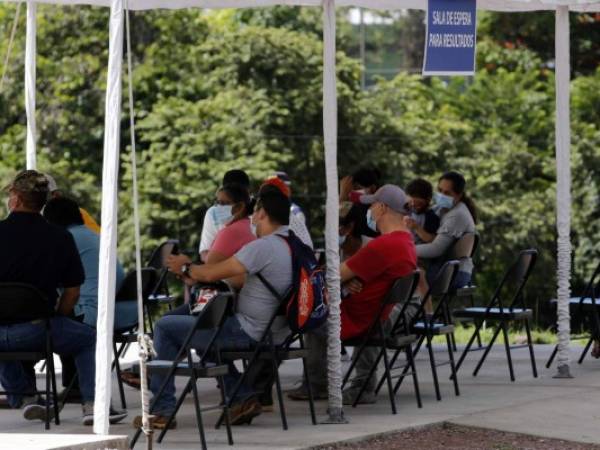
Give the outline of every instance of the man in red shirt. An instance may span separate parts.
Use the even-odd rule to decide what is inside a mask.
[[[382,300],[391,288],[395,280],[416,270],[416,252],[410,230],[404,225],[404,217],[410,213],[406,206],[408,199],[403,190],[395,185],[388,184],[378,189],[374,195],[361,195],[361,202],[370,205],[367,215],[367,223],[382,234],[370,242],[340,266],[340,275],[342,283],[341,324],[341,338],[346,339],[364,334],[376,316]],[[311,385],[315,398],[327,397],[326,326],[314,333],[307,334],[307,344],[311,351],[311,356],[308,361],[308,368]],[[356,366],[357,376],[366,375],[377,354],[377,348],[369,352],[364,352]],[[360,402],[375,402],[374,388],[377,377],[374,373]],[[290,398],[300,400],[307,399],[305,385],[289,393]],[[344,403],[350,402],[359,391],[355,385],[344,392]]]

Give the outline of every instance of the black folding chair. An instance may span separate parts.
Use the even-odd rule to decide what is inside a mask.
[[[457,365],[458,371],[468,352],[482,350],[478,348],[471,348],[476,336],[485,321],[498,324],[491,340],[485,349],[483,354],[474,371],[473,376],[477,375],[481,367],[501,330],[503,334],[511,382],[515,380],[511,354],[511,349],[523,348],[528,347],[530,355],[533,376],[537,378],[537,370],[529,322],[532,316],[532,310],[526,308],[523,296],[523,291],[535,264],[537,257],[537,250],[529,249],[520,252],[518,258],[510,267],[504,275],[494,294],[486,307],[471,307],[453,312],[453,316],[460,318],[469,317],[476,321],[476,328],[461,356]],[[527,344],[510,346],[508,328],[509,322],[523,322],[526,330]],[[511,299],[508,303],[503,299]]]
[[[282,361],[302,359],[304,376],[306,380],[311,418],[313,425],[317,425],[314,403],[306,361],[309,349],[305,347],[302,334],[291,333],[280,346],[273,342],[272,327],[277,318],[286,319],[282,315],[282,308],[289,295],[287,291],[282,297],[267,280],[261,277],[262,281],[269,290],[279,301],[280,306],[272,315],[259,341],[253,350],[245,351],[221,351],[222,358],[227,361],[244,360],[244,372],[234,387],[228,402],[228,408],[232,405],[239,390],[247,378],[249,372],[254,365],[262,361],[267,361],[271,362],[273,376],[275,381],[282,425],[283,430],[288,430],[287,420],[278,368]],[[220,428],[223,418],[223,414],[217,422],[216,428]]]
[[[455,394],[460,395],[456,374],[453,350],[450,336],[454,332],[454,327],[450,321],[447,304],[451,294],[451,286],[457,274],[459,261],[448,261],[441,267],[422,300],[419,308],[409,324],[409,331],[418,336],[418,341],[412,353],[413,359],[417,355],[424,341],[426,341],[437,401],[441,400],[440,388],[437,373],[437,367],[444,365],[450,365],[451,371],[453,377]],[[446,339],[449,361],[441,362],[436,362],[432,344],[433,337],[443,335]],[[428,318],[425,313],[425,305],[430,297],[439,301],[432,317]],[[394,388],[394,393],[398,390],[408,372],[408,367],[405,367]],[[396,351],[392,359],[393,365],[400,352]],[[377,387],[377,393],[384,382],[382,378]]]
[[[600,264],[598,264],[580,297],[573,297],[569,299],[570,310],[573,310],[572,318],[585,325],[587,323],[589,334],[588,340],[578,360],[578,364],[582,363],[589,350],[594,340],[599,339],[600,327],[600,299],[596,298],[600,295]],[[558,351],[558,345],[556,345],[549,359],[546,364],[546,368],[550,367]],[[550,303],[557,304],[557,300],[553,299]]]
[[[116,369],[117,378],[122,407],[126,409],[126,402],[119,360],[131,343],[137,342],[137,333],[138,323],[125,329],[115,329],[113,336],[113,346],[114,358],[112,368]],[[137,300],[137,276],[136,271],[131,271],[126,276],[119,290],[116,295],[115,303],[127,301]],[[142,268],[141,274],[142,282],[142,298],[145,303],[156,283],[157,274],[155,268]]]
[[[355,353],[343,380],[342,389],[348,382],[358,360],[367,347],[375,347],[380,349],[377,357],[371,366],[367,376],[363,378],[360,390],[352,405],[355,408],[374,374],[382,358],[384,362],[384,377],[387,381],[389,398],[393,415],[396,414],[395,393],[392,386],[392,378],[398,378],[392,375],[392,371],[408,367],[411,371],[417,403],[420,409],[422,405],[416,369],[412,353],[412,344],[418,339],[415,335],[409,333],[405,316],[407,308],[418,284],[419,272],[415,271],[409,275],[396,280],[391,289],[382,301],[377,315],[364,336],[350,339],[343,341],[343,345],[355,347]],[[393,350],[406,353],[406,365],[398,366],[390,365],[387,350]],[[385,315],[392,306],[401,309],[390,327],[385,325],[386,319]],[[353,381],[360,380],[356,376]]]
[[[46,366],[46,382],[44,391],[36,390],[29,392],[0,391],[1,394],[39,395],[45,393],[46,403],[46,411],[45,430],[50,429],[50,407],[54,409],[54,420],[56,425],[60,425],[55,369],[53,357],[53,349],[50,318],[53,316],[53,312],[45,295],[35,287],[24,283],[2,282],[0,286],[0,324],[12,324],[28,322],[39,320],[44,322],[46,336],[44,349],[33,349],[29,351],[0,351],[0,361],[9,361],[14,362],[29,361],[36,362],[44,359]]]
[[[478,233],[466,233],[457,240],[449,251],[447,259],[461,261],[467,258],[473,259],[478,247],[480,238]],[[447,304],[451,304],[456,301],[466,299],[470,302],[471,307],[475,306],[475,299],[476,286],[473,282],[473,277],[468,284],[453,290],[451,297]],[[451,336],[453,349],[456,353],[457,349],[454,333]],[[477,342],[479,347],[482,347],[481,337],[477,332]],[[472,322],[471,318],[464,318],[459,322]]]
[[[148,374],[164,374],[165,378],[158,392],[154,397],[150,407],[151,413],[157,400],[162,394],[169,379],[173,376],[181,376],[190,378],[177,401],[175,409],[158,438],[160,444],[169,429],[187,394],[192,390],[199,434],[202,448],[206,450],[207,446],[201,413],[219,409],[223,410],[226,426],[229,445],[233,445],[233,441],[229,417],[229,410],[230,404],[226,401],[227,395],[223,376],[229,373],[229,367],[221,361],[221,351],[215,343],[226,317],[233,295],[228,292],[221,292],[206,305],[198,316],[193,326],[189,331],[174,361],[160,360],[150,361],[147,365]],[[197,388],[197,379],[216,378],[218,382],[221,394],[221,404],[201,408],[199,394]],[[194,335],[199,330],[212,330],[212,334],[198,362],[193,361],[190,343]],[[141,433],[141,429],[137,429],[129,447],[134,447]]]
[[[170,311],[177,297],[172,295],[169,290],[168,281],[168,270],[166,263],[168,256],[172,254],[176,254],[179,250],[179,240],[167,240],[159,245],[152,253],[147,266],[156,269],[158,274],[153,287],[147,298],[144,306],[146,315],[148,322],[150,334],[153,334],[153,324],[152,317],[150,313],[150,307],[157,306],[163,304],[167,304]]]

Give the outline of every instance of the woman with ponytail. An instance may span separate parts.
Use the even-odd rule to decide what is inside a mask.
[[[466,233],[474,233],[477,220],[476,208],[472,199],[467,195],[465,178],[459,173],[454,171],[445,172],[439,179],[437,191],[434,195],[435,208],[442,219],[433,242],[422,244],[416,246],[418,259],[435,260],[444,257],[455,242]],[[470,282],[473,266],[472,258],[465,258],[460,262],[459,271],[454,283],[455,288],[463,287]],[[433,277],[441,265],[433,263],[429,269],[427,274]]]

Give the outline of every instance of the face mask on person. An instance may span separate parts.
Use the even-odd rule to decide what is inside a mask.
[[[216,225],[221,226],[225,225],[232,217],[232,205],[215,205],[213,208],[213,217]]]
[[[435,204],[440,208],[447,209],[451,209],[454,205],[454,201],[453,197],[437,192],[434,195]]]
[[[366,218],[367,222],[367,226],[372,230],[376,232],[377,232],[376,221],[373,219],[371,210],[370,208],[367,212]]]
[[[252,223],[251,224],[251,231],[254,236],[257,236],[257,228],[256,224]]]
[[[346,241],[347,237],[346,235],[340,235],[339,238],[339,245],[340,247],[343,246],[343,245]]]

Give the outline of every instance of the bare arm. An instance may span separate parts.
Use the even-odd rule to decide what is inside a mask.
[[[71,315],[75,305],[79,299],[80,291],[80,286],[72,287],[65,288],[62,295],[59,300],[58,305],[57,311],[59,315],[67,316]]]
[[[189,278],[201,282],[213,282],[246,274],[246,269],[234,256],[213,264],[196,265],[192,264],[188,273]],[[177,275],[182,276],[181,270],[183,265],[190,262],[189,256],[181,255],[171,255],[167,260],[167,265],[170,271]]]

